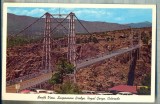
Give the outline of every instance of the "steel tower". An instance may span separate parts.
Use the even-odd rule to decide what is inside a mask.
[[[47,11],[47,13],[45,13],[45,26],[44,33],[43,48],[43,55],[42,60],[43,64],[42,62],[43,67],[43,71],[44,70],[46,71],[44,72],[49,71],[51,70],[51,52],[50,54],[51,50],[51,34],[50,36],[51,30],[51,13],[50,15]]]

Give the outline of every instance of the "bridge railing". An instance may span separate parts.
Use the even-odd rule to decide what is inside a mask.
[[[7,85],[11,85],[17,83],[19,83],[21,79],[23,81],[29,79],[34,78],[44,73],[48,73],[52,71],[51,70],[47,70],[47,71],[36,72],[32,74],[27,75],[20,77],[7,81],[6,80]]]
[[[78,60],[77,63],[79,63],[87,61],[101,57],[114,53],[117,53],[123,50],[126,50],[130,48],[137,47],[140,45],[136,45],[134,46],[127,47],[120,49],[111,51],[100,54],[97,55],[93,57],[87,58],[82,60]]]
[[[32,78],[33,78],[39,75],[41,73],[36,72],[36,73],[31,74],[20,77],[10,80],[6,82],[8,86],[9,85],[10,85],[20,82],[21,79],[22,81]]]
[[[96,59],[97,58],[102,57],[111,53],[114,53],[114,51],[110,52],[106,52],[101,54],[99,54],[93,57],[87,58],[82,60],[78,60],[77,63],[82,63],[80,62],[88,61],[92,59]]]

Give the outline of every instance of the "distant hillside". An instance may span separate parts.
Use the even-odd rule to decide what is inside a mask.
[[[143,22],[137,23],[131,23],[126,25],[129,26],[133,28],[137,28],[148,27],[152,27],[152,23],[151,23],[147,21]]]
[[[86,28],[90,33],[97,32],[111,31],[115,30],[119,30],[126,29],[131,27],[134,28],[151,27],[152,25],[152,23],[148,22],[135,23],[125,24],[110,23],[106,22],[95,22],[80,20],[80,21]],[[12,34],[16,34],[17,33],[21,30],[28,26],[36,20],[38,19],[38,18],[26,16],[21,16],[9,13],[7,15],[8,22],[7,20],[8,35]],[[43,18],[33,25],[25,31],[25,34],[43,34],[45,25],[45,19]],[[87,32],[77,20],[75,22],[75,29],[76,33],[87,33]],[[51,28],[52,28],[56,27],[57,23],[55,23],[55,20],[54,21]],[[63,23],[63,25],[67,28],[69,27],[67,23]],[[58,20],[59,21],[63,19],[55,19]],[[56,32],[56,28],[55,30],[54,32]],[[64,33],[66,31],[65,29]],[[54,34],[56,33],[52,33]]]
[[[15,34],[17,33],[25,27],[29,25],[34,22],[37,18],[33,17],[25,16],[21,16],[8,13],[7,17],[8,21],[7,24],[8,30],[8,34]],[[97,32],[111,31],[116,30],[120,30],[129,28],[129,26],[115,23],[99,22],[93,22],[80,20],[81,22],[87,29],[90,33]],[[39,21],[39,22],[35,24],[30,28],[25,31],[27,33],[31,33],[32,30],[32,33],[43,33],[44,29],[44,24],[45,26],[44,22],[45,22],[44,18]],[[76,25],[75,30],[76,28],[76,33],[87,33],[87,32],[80,24],[77,20],[75,21]],[[53,23],[52,27],[54,27],[58,24],[54,23]],[[68,28],[68,25],[66,24],[63,25],[67,28]]]

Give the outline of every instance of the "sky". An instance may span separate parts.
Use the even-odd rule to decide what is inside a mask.
[[[41,17],[44,13],[49,12],[51,14],[58,14],[60,9],[60,13],[63,14],[69,14],[70,12],[74,12],[77,17],[81,20],[90,21],[98,21],[105,22],[118,23],[122,24],[133,23],[143,22],[145,21],[152,22],[152,9],[131,8],[48,8],[26,7],[8,7],[7,10],[8,13],[12,13],[18,15],[23,15],[35,17]]]

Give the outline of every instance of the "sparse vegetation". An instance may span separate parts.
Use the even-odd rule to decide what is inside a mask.
[[[142,40],[144,44],[148,44],[149,39],[150,41],[149,37],[145,36]]]
[[[39,41],[41,38],[28,38],[25,36],[18,36],[14,37],[8,37],[7,42],[7,47],[21,46],[32,43]]]
[[[81,43],[81,39],[79,38],[76,39],[76,44],[80,44]]]
[[[151,91],[150,92],[150,88],[141,87],[138,91],[138,95],[150,95]]]
[[[89,36],[89,38],[87,37],[82,39],[78,38],[76,40],[77,45],[78,44],[83,43],[87,43],[91,42],[98,43],[99,42],[97,38],[95,37]]]
[[[147,89],[146,87],[142,87],[138,90],[138,94],[141,95],[150,95],[151,91],[151,74],[149,74],[151,73],[147,74],[141,82],[142,86],[147,86]]]
[[[68,81],[66,82],[61,85],[59,91],[58,89],[58,93],[63,94],[78,94],[83,93],[81,91],[76,84],[72,83]]]
[[[141,84],[144,86],[151,86],[151,74],[150,73],[146,75],[145,76],[144,78],[141,82]]]
[[[106,40],[107,42],[110,41],[110,37],[107,37]]]
[[[92,39],[94,43],[98,43],[99,42],[97,38],[96,37],[92,37],[94,38]]]
[[[149,42],[150,39],[151,41],[151,35],[150,31],[147,35],[144,31],[141,33],[142,38],[141,36],[142,40],[142,41],[144,44],[148,44]]]

